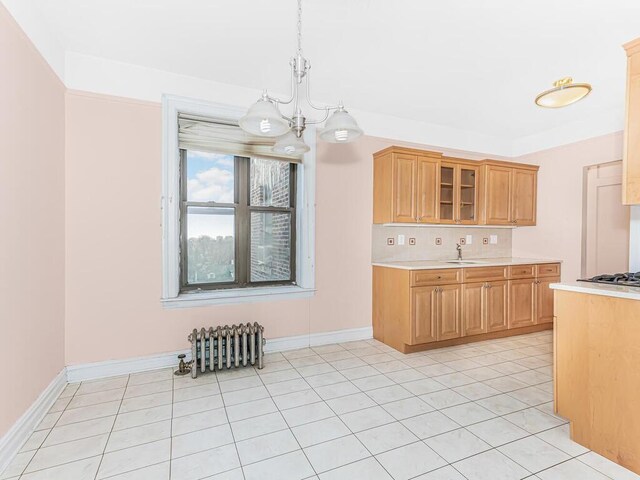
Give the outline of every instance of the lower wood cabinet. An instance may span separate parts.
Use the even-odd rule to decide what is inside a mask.
[[[486,297],[486,317],[487,331],[492,332],[504,330],[508,329],[508,318],[509,314],[508,303],[508,295],[509,293],[507,281],[487,282]]]
[[[543,278],[536,281],[536,324],[547,323],[553,323],[554,311],[554,297],[553,290],[548,286],[552,283],[556,283],[560,282],[560,277],[553,277],[549,278]]]
[[[476,268],[472,272],[465,269],[419,270],[412,271],[385,267],[374,267],[373,284],[373,319],[374,337],[403,352],[416,351],[443,342],[447,345],[464,342],[464,337],[487,338],[534,331],[551,327],[554,315],[554,296],[549,284],[559,282],[560,264],[537,265],[533,264],[499,268],[494,267]],[[485,281],[479,281],[484,275]]]
[[[461,319],[461,293],[462,289],[460,285],[447,285],[441,286],[415,287],[411,289],[411,316],[412,320],[411,339],[411,344],[417,344],[456,338],[462,336]]]
[[[462,302],[462,318],[463,330],[465,335],[475,335],[487,332],[486,311],[486,282],[481,283],[471,283],[463,285]]]
[[[461,297],[462,285],[445,285],[447,286],[437,287],[436,298],[436,313],[437,335],[437,341],[448,340],[460,337],[462,335],[461,320]]]
[[[508,328],[508,281],[496,281],[494,282],[472,283],[463,285],[462,307],[462,322],[464,335],[474,335],[503,330]]]
[[[508,327],[511,328],[523,327],[535,325],[536,320],[535,311],[535,303],[536,281],[533,277],[527,279],[511,280],[508,282],[509,286],[509,314]]]
[[[437,298],[438,292],[436,291],[438,287],[429,286],[427,287],[417,287],[411,288],[411,343],[412,345],[437,341],[437,328],[436,324],[437,316]]]

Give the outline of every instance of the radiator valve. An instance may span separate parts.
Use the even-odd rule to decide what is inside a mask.
[[[187,374],[191,372],[192,365],[193,361],[185,362],[186,355],[184,354],[179,354],[178,356],[179,360],[178,371],[177,369],[174,373],[175,375],[182,376]]]

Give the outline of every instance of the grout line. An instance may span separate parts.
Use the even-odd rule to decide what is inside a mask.
[[[125,386],[125,392],[123,392],[123,397],[121,398],[115,418],[106,440],[102,455],[97,469],[94,478],[96,480],[100,471],[101,466],[105,456],[106,449],[108,445],[111,435],[115,426],[120,409],[124,400],[124,396],[126,393],[126,389],[128,385],[130,378],[128,374],[127,379]],[[124,471],[120,473],[125,473]]]
[[[246,479],[243,466],[240,458],[236,440],[235,439],[235,435],[231,426],[231,422],[229,420],[227,409],[225,403],[224,397],[221,390],[219,378],[216,371],[214,371],[209,373],[215,375],[216,379],[216,383],[221,393],[220,395],[222,403],[225,416],[227,420],[227,424],[229,428],[233,442],[237,460],[243,479]],[[192,368],[196,368],[195,362]],[[202,361],[204,362],[204,358]]]
[[[323,386],[312,387],[308,384],[307,379],[308,378],[319,375],[324,375],[327,373],[331,373],[336,372],[341,373],[341,371],[336,370],[331,363],[327,362],[325,358],[320,354],[317,352],[313,351],[313,354],[318,355],[322,360],[322,361],[316,364],[312,365],[304,365],[297,367],[292,366],[292,367],[300,376],[300,373],[298,369],[303,368],[310,367],[315,365],[319,365],[323,363],[328,363],[333,368],[333,372],[318,373],[318,374],[307,376],[309,377],[301,377],[306,384],[310,387],[309,389],[315,392],[317,387],[318,388],[319,388],[332,385],[333,384],[321,385]],[[274,398],[269,390],[267,385],[266,385],[262,379],[259,374],[259,372],[257,372],[253,375],[257,374],[261,381],[269,396],[268,398],[270,398],[273,402]],[[281,415],[282,414],[281,412],[292,409],[292,408],[296,408],[309,405],[310,404],[300,405],[298,406],[285,409],[280,409],[277,404],[274,403],[278,411]],[[336,416],[342,423],[344,423],[338,414],[336,414],[334,410],[327,404],[327,400],[322,399],[321,402],[326,404],[328,407]],[[545,367],[528,367],[523,365],[523,369],[524,367],[526,369],[522,372],[516,372],[516,374],[519,373],[524,373],[525,371],[529,371],[539,369]],[[527,407],[521,410],[531,409],[529,408],[535,408],[539,409],[538,407],[549,402],[543,402],[543,403],[531,406],[527,404]],[[354,387],[360,391],[362,390],[356,386],[349,378],[345,381],[351,383]],[[517,390],[521,390],[526,388],[535,387],[535,385],[540,385],[538,384],[531,385],[527,384],[527,386],[520,389],[515,389]],[[396,386],[394,385],[402,386],[402,384],[394,381],[390,379],[393,383],[391,386]],[[449,387],[443,386],[443,390],[452,390],[458,387],[453,387],[453,388]],[[523,357],[526,358],[540,356],[544,355],[548,355],[548,353],[544,353],[546,354],[536,355],[531,355],[528,357]],[[406,368],[414,370],[418,371],[416,369],[416,368],[405,364]],[[475,368],[489,367],[491,370],[490,365],[479,365],[478,367],[473,367]],[[475,380],[471,383],[484,383],[484,381],[480,380],[472,379]],[[388,378],[385,373],[378,371],[377,375],[379,374],[387,378]],[[47,435],[48,436],[55,426],[57,426],[58,419]],[[494,396],[506,394],[508,395],[509,392],[501,392],[498,394],[494,395]],[[218,376],[216,374],[216,381],[220,386],[220,380]],[[411,392],[408,392],[412,394],[410,395],[412,396],[408,398],[414,397],[418,398],[418,395],[416,395]],[[384,410],[383,404],[381,405],[374,401],[377,407],[378,406],[383,408]],[[73,398],[76,394],[79,388],[80,388],[79,386],[71,397]],[[511,362],[514,360],[505,360],[505,362],[498,362],[500,363],[504,363]],[[396,422],[401,423],[401,421],[394,418],[394,422],[390,422],[394,423]],[[175,388],[173,388],[172,391],[172,398],[175,394]],[[515,374],[506,374],[502,376],[505,377],[513,375]],[[289,430],[291,430],[291,428],[285,418],[285,423],[289,426]],[[274,382],[268,385],[273,385],[282,382]],[[497,416],[492,418],[496,418],[504,416],[504,415],[495,415]],[[336,352],[326,352],[325,355],[327,355]],[[300,425],[307,425],[310,423],[314,423],[312,422],[308,422]],[[363,392],[366,396],[370,398],[366,391],[364,392]],[[220,396],[223,400],[223,406],[224,404],[224,395]],[[140,385],[150,384],[155,382],[149,382]],[[59,418],[61,418],[62,414],[67,409],[65,408],[61,414]],[[395,358],[391,361],[399,361],[399,359]],[[428,376],[424,375],[424,378],[434,378]],[[230,424],[229,419],[227,414],[227,421],[230,426]],[[378,348],[373,345],[369,344],[372,348]],[[288,363],[290,363],[290,362],[287,358],[283,356]],[[439,409],[435,408],[434,411],[439,411],[443,409]],[[437,365],[438,364],[442,364],[441,362],[435,361]],[[348,351],[341,345],[340,345],[343,349],[344,351]],[[462,373],[465,371],[457,371],[457,373]],[[505,415],[510,415],[511,413],[515,413],[516,412],[511,412]],[[488,355],[487,353],[483,353],[480,355]],[[470,400],[471,401],[466,403],[476,402],[475,401],[471,400]],[[537,434],[530,434],[527,436],[532,436]],[[279,372],[277,371],[275,372],[266,372],[269,373],[274,373]],[[520,347],[516,347],[511,350],[514,350]],[[286,381],[292,381],[290,380],[282,380],[283,382]],[[387,402],[384,404],[395,402],[393,401],[391,402]],[[171,382],[173,383],[175,387],[175,381]],[[550,428],[555,428],[558,426],[554,426]],[[463,359],[466,358],[471,358],[469,357],[463,357]],[[368,391],[376,390],[377,389],[372,389]],[[541,382],[540,384],[544,383],[548,383],[546,382]],[[120,401],[122,405],[122,402],[124,398]],[[351,430],[347,425],[347,429]],[[418,441],[424,442],[424,440],[420,440]],[[457,360],[452,360],[448,362],[455,361]],[[422,375],[423,375],[422,372],[418,372]],[[319,402],[311,402],[314,403],[321,403]],[[377,428],[378,426],[374,427],[370,427],[373,428]],[[193,386],[197,388],[198,385]],[[370,429],[366,429],[362,431],[365,431]],[[352,431],[353,435],[357,437]],[[534,345],[527,345],[530,346],[536,346]],[[297,357],[300,358],[306,358],[304,357]],[[237,377],[240,378],[244,378],[244,376],[242,377]],[[242,389],[238,390],[235,391],[241,391]],[[97,392],[90,392],[93,393],[99,393]],[[254,438],[260,437],[258,436],[256,437],[251,437]],[[364,355],[365,357],[370,355]],[[373,366],[370,363],[369,366]],[[289,392],[291,393],[295,393],[295,391],[293,392]],[[420,399],[420,401],[425,401],[421,399]],[[304,449],[301,448],[303,451],[304,454]],[[352,357],[355,358],[360,358],[358,357]],[[503,373],[501,372],[495,372],[498,373]],[[368,378],[366,377],[360,377],[363,378]],[[190,387],[184,387],[187,388],[192,388]],[[339,397],[333,397],[336,398],[341,398]],[[358,411],[357,409],[353,412]],[[225,410],[225,415],[226,413],[226,408]],[[234,439],[234,444],[235,442],[235,437]],[[236,448],[236,453],[237,451],[237,446]],[[388,353],[386,352],[381,352],[384,353]],[[357,367],[352,367],[355,368],[359,368]],[[421,368],[422,367],[417,367],[417,368]],[[346,370],[350,370],[348,369],[343,369]],[[283,370],[278,370],[281,371],[285,371]],[[389,373],[393,373],[391,372],[386,372]],[[251,375],[246,375],[249,376],[253,376]],[[495,377],[498,378],[502,378],[500,377]],[[358,379],[353,379],[356,380],[360,380]],[[388,388],[386,387],[381,387],[384,388]],[[198,397],[201,398],[205,398],[203,397]],[[351,412],[346,412],[349,413],[353,413]],[[253,417],[248,417],[251,418],[255,418]],[[136,428],[134,427],[129,427],[132,428]],[[460,427],[463,428],[467,428],[465,427]],[[152,443],[150,442],[145,442],[148,443]],[[232,392],[228,392],[226,393],[230,393]],[[142,396],[146,396],[148,395],[144,395]],[[488,398],[490,397],[486,397],[484,398]],[[477,400],[481,400],[483,399],[479,399]],[[172,414],[172,418],[173,420],[173,416]],[[115,421],[114,419],[114,423],[115,425]],[[321,421],[323,420],[319,420],[317,421]],[[232,430],[232,434],[233,436],[233,432]],[[542,432],[538,432],[536,433],[540,433]],[[45,436],[45,440],[46,442],[46,438]],[[322,442],[320,443],[324,443],[326,442]],[[418,442],[414,442],[412,443],[416,443]],[[274,457],[270,457],[268,458],[272,458]],[[576,457],[572,457],[570,458],[574,458]],[[543,391],[542,389],[539,390]],[[69,404],[71,401],[70,399]],[[542,345],[542,343],[539,344]],[[431,404],[430,407],[432,407]],[[526,348],[528,347],[523,347]],[[507,350],[502,350],[505,351]],[[518,359],[521,360],[523,359]],[[407,383],[409,382],[404,382]],[[544,392],[547,393],[549,392]],[[154,394],[149,394],[152,395]],[[245,403],[247,402],[242,402]],[[239,404],[240,405],[243,403]],[[447,408],[449,407],[444,407]],[[363,409],[358,409],[361,410]],[[119,410],[118,413],[119,415]],[[547,412],[542,412],[545,413]],[[344,415],[347,413],[343,414]],[[93,419],[88,419],[91,420]],[[76,423],[78,422],[73,422]],[[154,423],[156,422],[151,422]],[[113,431],[113,426],[112,429]],[[193,432],[188,432],[191,433]],[[357,432],[360,433],[362,432]],[[294,437],[295,439],[295,434]],[[297,437],[296,440],[297,442]],[[107,442],[108,444],[108,439]],[[330,441],[332,440],[327,440]],[[106,444],[105,447],[106,449]],[[287,452],[290,453],[292,452]],[[140,467],[143,468],[145,467]],[[335,467],[338,468],[340,467]]]

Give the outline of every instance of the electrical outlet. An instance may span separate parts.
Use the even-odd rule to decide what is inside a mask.
[[[416,239],[411,237],[410,239],[409,237],[409,245],[416,245]]]
[[[405,235],[401,234],[397,236],[397,245],[399,245],[400,246],[405,244]]]
[[[472,235],[466,235],[466,243],[467,245],[471,245],[473,243],[473,239]]]
[[[394,238],[390,237],[391,238],[387,238],[387,244],[388,246],[392,246],[396,243],[395,242]]]
[[[490,244],[497,244],[498,242],[498,236],[496,235],[490,235]]]
[[[489,243],[489,238],[485,237],[483,239],[483,243],[484,245],[488,245]]]
[[[439,238],[439,237],[435,239],[435,245],[442,245],[442,238]]]
[[[459,240],[459,244],[462,245],[466,245],[466,238],[460,238]]]

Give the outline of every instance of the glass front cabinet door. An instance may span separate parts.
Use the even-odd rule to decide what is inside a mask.
[[[441,162],[440,181],[439,222],[446,224],[478,224],[478,187],[479,167],[472,165],[449,163]]]

